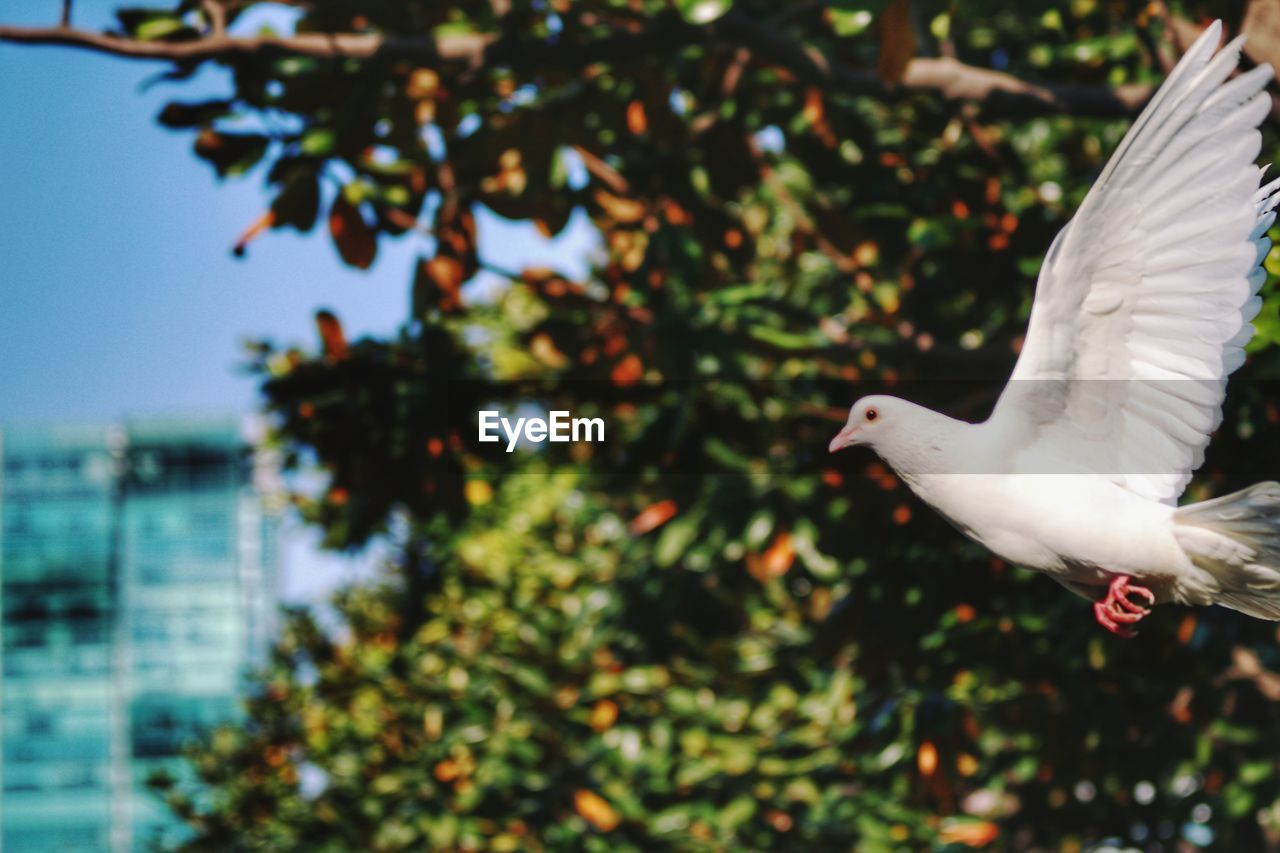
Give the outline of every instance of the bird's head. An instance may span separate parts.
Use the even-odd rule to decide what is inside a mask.
[[[883,395],[873,395],[859,399],[851,409],[847,423],[829,443],[829,452],[834,453],[848,446],[861,445],[875,446],[878,439],[895,430],[895,421],[900,420],[906,409],[913,406],[900,398]]]

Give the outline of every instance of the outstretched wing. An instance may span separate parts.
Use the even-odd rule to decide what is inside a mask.
[[[1010,437],[1014,470],[1032,472],[1061,464],[1061,469],[1111,476],[1127,489],[1151,499],[1173,504],[1202,460],[1209,436],[1219,423],[1228,375],[1243,363],[1265,273],[1260,265],[1271,245],[1265,234],[1274,221],[1280,180],[1258,189],[1263,171],[1254,164],[1262,143],[1258,127],[1272,105],[1263,89],[1272,78],[1271,66],[1260,66],[1227,81],[1237,65],[1242,37],[1215,54],[1222,26],[1215,21],[1190,48],[1128,132],[1072,220],[1057,236],[1042,266],[1023,350],[988,424]]]

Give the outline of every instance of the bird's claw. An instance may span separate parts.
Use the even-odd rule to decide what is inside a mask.
[[[1108,630],[1117,635],[1126,638],[1131,638],[1136,635],[1133,630],[1120,624],[1113,616],[1113,612],[1102,602],[1098,602],[1094,604],[1095,617],[1100,624]]]
[[[1094,604],[1095,617],[1102,626],[1121,637],[1130,638],[1136,634],[1128,625],[1136,623],[1150,613],[1150,608],[1143,606],[1129,597],[1132,594],[1144,599],[1150,605],[1155,605],[1155,595],[1150,589],[1131,584],[1129,576],[1120,575],[1112,581],[1105,599]]]

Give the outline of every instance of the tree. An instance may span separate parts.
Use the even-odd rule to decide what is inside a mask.
[[[258,345],[251,357],[290,460],[314,459],[331,474],[326,492],[297,502],[337,549],[391,536],[400,556],[396,577],[338,600],[346,631],[330,638],[304,613],[293,613],[241,726],[216,732],[193,756],[205,789],[170,785],[171,802],[195,832],[192,848],[460,849],[976,845],[1069,847],[1109,838],[1258,848],[1278,837],[1280,655],[1273,626],[1223,611],[1161,609],[1128,644],[1096,630],[1080,601],[967,545],[869,457],[826,458],[825,444],[853,397],[883,383],[961,416],[983,417],[1013,363],[1041,256],[1170,62],[1208,13],[1251,27],[1264,60],[1273,4],[1041,4],[685,0],[299,3],[279,36],[249,30],[260,4],[208,2],[121,12],[117,33],[0,28],[3,40],[58,43],[167,62],[179,82],[207,63],[228,68],[233,89],[221,100],[170,103],[158,120],[194,136],[196,152],[223,176],[263,173],[272,201],[236,246],[242,253],[269,228],[311,229],[324,219],[343,262],[368,268],[384,239],[420,240],[409,318],[395,339],[345,342],[337,317],[318,316],[322,345],[313,353]],[[1270,433],[1280,414],[1261,380],[1277,369],[1275,311],[1259,319],[1260,334],[1195,494],[1228,490],[1277,467]],[[588,280],[489,266],[478,253],[477,205],[556,235],[579,209],[599,231],[604,255]],[[479,406],[528,400],[608,419],[608,442],[508,455],[474,439]],[[489,300],[465,286],[484,269],[509,283]]]

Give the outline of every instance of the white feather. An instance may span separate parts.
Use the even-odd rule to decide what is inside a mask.
[[[1024,345],[1010,382],[989,422],[1004,435],[1023,437],[1011,448],[1014,472],[1031,473],[1036,460],[1060,457],[1046,445],[1071,446],[1078,468],[1106,476],[1138,496],[1173,505],[1203,457],[1210,432],[1219,424],[1226,377],[1242,363],[1260,301],[1255,295],[1266,277],[1259,265],[1271,247],[1265,233],[1274,221],[1280,178],[1258,189],[1261,172],[1254,163],[1262,141],[1256,127],[1270,109],[1270,96],[1263,91],[1273,74],[1265,65],[1227,80],[1237,64],[1242,38],[1215,53],[1222,29],[1215,23],[1198,39],[1129,131],[1073,219],[1055,241],[1041,271]]]

